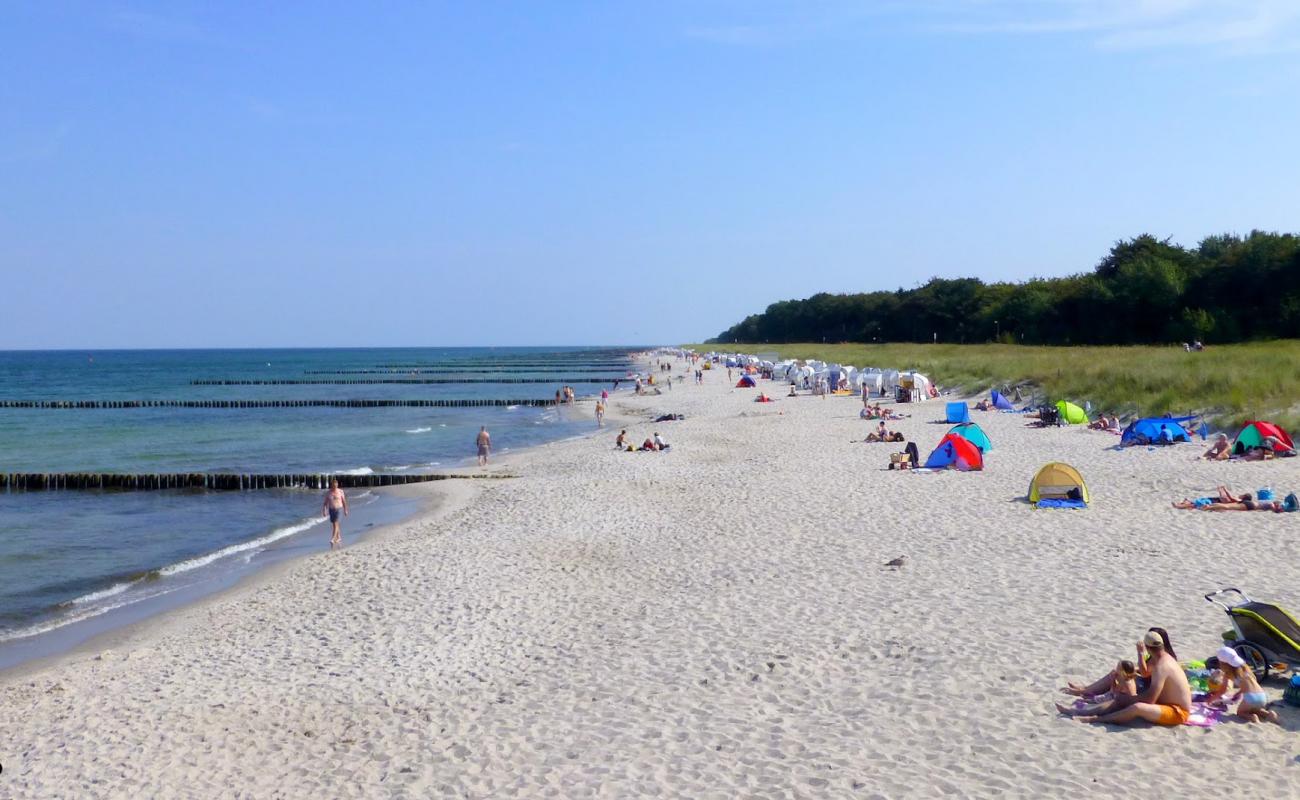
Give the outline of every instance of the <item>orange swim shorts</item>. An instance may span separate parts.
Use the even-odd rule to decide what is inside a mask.
[[[1179,706],[1169,705],[1160,705],[1160,716],[1156,724],[1167,726],[1178,726],[1186,723],[1190,715],[1188,711]]]

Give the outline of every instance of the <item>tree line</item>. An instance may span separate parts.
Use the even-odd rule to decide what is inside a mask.
[[[1300,235],[1254,231],[1247,235],[1210,235],[1191,249],[1146,234],[1116,244],[1091,272],[1056,278],[1036,278],[1020,283],[985,283],[977,278],[934,278],[918,288],[853,294],[820,293],[805,299],[776,302],[723,332],[711,342],[921,342],[972,343],[992,341],[1028,344],[1128,344],[1194,341],[1220,343],[1277,338],[1300,338]]]

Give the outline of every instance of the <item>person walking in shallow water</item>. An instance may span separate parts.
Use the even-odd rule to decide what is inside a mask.
[[[325,495],[323,503],[323,516],[328,516],[332,525],[332,537],[330,542],[331,548],[338,547],[341,543],[340,517],[349,515],[348,505],[345,493],[340,487],[337,479],[331,479],[330,487]]]
[[[481,467],[487,465],[491,447],[490,436],[485,426],[482,426],[476,438],[478,465]]]

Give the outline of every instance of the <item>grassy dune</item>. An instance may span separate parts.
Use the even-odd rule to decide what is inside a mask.
[[[1094,409],[1147,415],[1194,410],[1225,426],[1253,418],[1271,419],[1291,429],[1300,426],[1300,340],[1286,340],[1213,347],[1199,353],[1188,353],[1177,347],[1059,347],[1004,345],[848,344],[758,344],[690,345],[696,349],[757,353],[778,352],[782,358],[812,358],[845,364],[920,370],[941,385],[979,394],[999,385],[1030,385],[1040,399],[1090,401]]]

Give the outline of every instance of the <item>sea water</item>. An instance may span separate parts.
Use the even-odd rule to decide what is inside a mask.
[[[324,546],[329,536],[318,490],[278,489],[237,492],[182,490],[135,492],[85,491],[0,492],[0,668],[40,651],[30,641],[73,626],[98,631],[84,622],[110,615],[125,621],[229,583],[257,566]],[[543,408],[526,407],[9,409],[0,408],[0,472],[58,472],[419,473],[472,464],[478,426],[488,425],[496,454],[591,431],[595,422],[590,404]],[[628,349],[588,348],[384,349],[0,352],[0,399],[72,400],[209,399],[546,399],[567,382],[580,396],[598,393],[626,375]],[[348,493],[353,514],[344,521],[345,544],[359,532],[413,512],[417,503],[358,488]],[[540,378],[545,383],[337,384],[194,385],[195,380],[481,380],[485,378]]]

